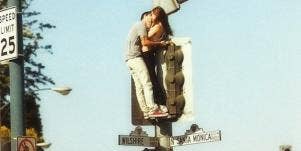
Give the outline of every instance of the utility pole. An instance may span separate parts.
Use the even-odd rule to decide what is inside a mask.
[[[172,123],[170,122],[160,122],[155,125],[155,137],[158,138],[159,142],[159,147],[156,147],[155,151],[173,151],[172,146],[171,148],[169,139],[172,135]]]
[[[21,0],[8,0],[7,3],[7,7],[16,7],[17,11],[17,33],[18,57],[15,59],[11,60],[9,64],[10,76],[10,109],[11,129],[11,151],[17,151],[17,145],[16,138],[19,136],[23,136],[24,134],[24,63],[23,46],[22,25],[22,17]]]

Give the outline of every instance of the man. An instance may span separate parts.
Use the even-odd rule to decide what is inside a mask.
[[[145,46],[164,45],[165,42],[154,42],[149,40],[147,36],[147,28],[150,28],[151,24],[151,12],[144,12],[141,17],[142,20],[134,24],[129,33],[127,42],[126,55],[126,63],[128,67],[135,84],[136,92],[138,103],[144,115],[144,118],[147,119],[150,117],[163,117],[168,115],[167,110],[164,112],[160,109],[158,105],[154,103],[153,88],[147,68],[143,59],[141,55],[142,47]],[[166,107],[163,108],[166,109]]]

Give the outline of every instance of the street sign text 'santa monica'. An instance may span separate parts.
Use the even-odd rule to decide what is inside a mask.
[[[189,145],[190,144],[204,143],[209,142],[220,141],[221,139],[221,131],[217,130],[219,131],[205,132],[198,132],[188,135],[175,136],[170,138],[170,142],[171,146]]]

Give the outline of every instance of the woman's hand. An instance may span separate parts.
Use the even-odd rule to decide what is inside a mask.
[[[168,41],[160,41],[160,43],[163,47],[164,46],[168,45],[172,42]]]

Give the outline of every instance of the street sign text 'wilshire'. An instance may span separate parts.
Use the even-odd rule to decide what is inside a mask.
[[[134,146],[139,146],[152,147],[156,147],[158,144],[158,142],[156,138],[155,137],[141,136],[137,136],[123,135],[119,135],[119,145]]]
[[[128,135],[119,135],[118,142],[119,145],[134,146],[138,146],[153,147],[157,147],[158,145],[158,139],[155,137],[149,137],[147,133],[144,131],[143,131],[141,126],[137,126],[134,131],[130,131],[132,132]]]

